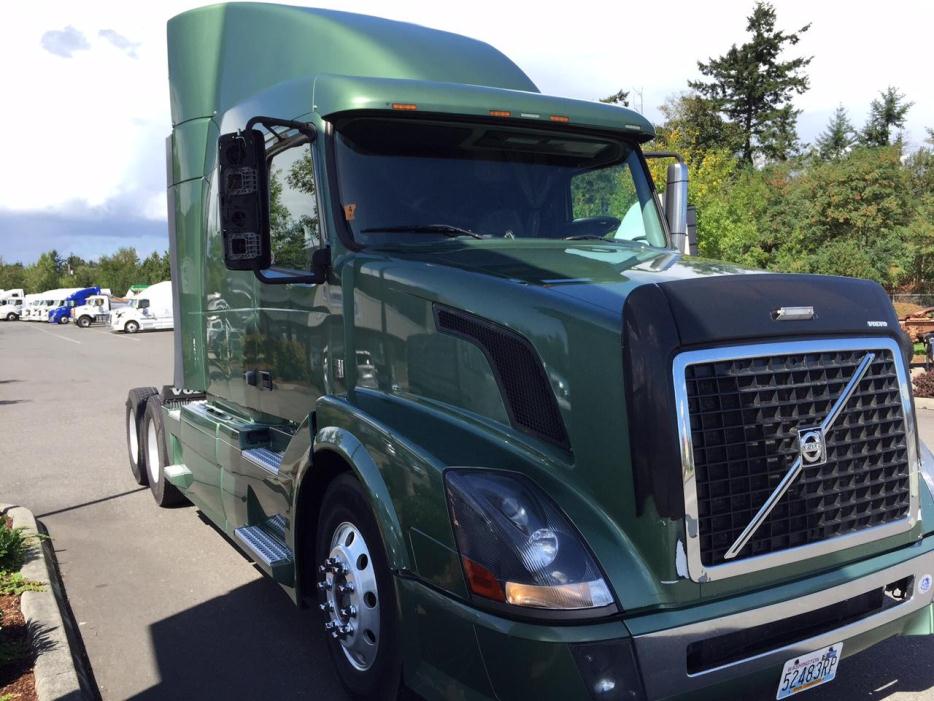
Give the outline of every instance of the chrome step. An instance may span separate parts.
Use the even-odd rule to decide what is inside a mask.
[[[243,458],[275,475],[278,475],[282,460],[282,454],[264,447],[259,447],[242,451]]]
[[[294,568],[293,554],[285,542],[285,531],[286,521],[284,516],[279,514],[258,525],[238,527],[234,531],[234,538],[238,542],[257,564],[268,570],[277,581],[288,583],[293,582]]]

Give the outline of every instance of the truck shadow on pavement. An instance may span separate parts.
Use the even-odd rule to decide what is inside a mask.
[[[934,685],[934,636],[928,637],[897,637],[886,640],[868,650],[842,660],[836,678],[826,686],[806,692],[807,701],[859,701],[863,699],[884,699],[899,693],[910,699],[929,699]],[[774,690],[770,698],[774,698]]]
[[[296,609],[273,581],[258,579],[230,592],[159,621],[150,626],[152,645],[161,682],[132,697],[135,701],[163,699],[314,699],[318,701],[343,701],[347,699],[333,671],[317,611]]]

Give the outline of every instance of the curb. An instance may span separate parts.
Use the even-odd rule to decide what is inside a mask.
[[[914,397],[915,405],[917,409],[924,409],[929,410],[934,409],[934,398],[928,398]]]
[[[36,651],[34,670],[36,692],[40,701],[84,701],[89,698],[83,691],[63,616],[56,594],[55,571],[43,542],[31,548],[31,554],[21,571],[24,578],[44,584],[43,592],[28,591],[23,593],[20,600],[21,608]],[[0,504],[0,513],[11,516],[14,528],[22,527],[25,533],[34,537],[40,537],[37,523],[31,511],[21,506]]]

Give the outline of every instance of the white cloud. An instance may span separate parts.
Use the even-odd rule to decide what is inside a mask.
[[[44,33],[41,38],[41,44],[42,48],[55,55],[65,58],[69,58],[77,51],[89,49],[90,47],[85,35],[70,25],[61,30],[51,30]]]
[[[93,212],[106,216],[128,215],[164,219],[164,138],[170,129],[164,25],[169,17],[197,4],[182,0],[147,4],[92,0],[75,4],[39,0],[13,22],[4,23],[0,40],[0,64],[19,67],[0,74],[0,89],[18,109],[3,111],[0,121],[6,140],[0,182],[0,211]],[[637,107],[640,97],[649,118],[658,118],[657,106],[697,75],[696,61],[724,53],[732,43],[743,41],[751,0],[729,0],[713,4],[678,0],[662,6],[582,0],[560,11],[490,0],[460,6],[423,0],[401,0],[390,5],[378,0],[308,0],[312,4],[391,17],[465,34],[491,43],[515,60],[545,92],[594,100],[622,88],[630,91]],[[862,125],[873,97],[892,83],[915,102],[909,114],[908,145],[917,146],[924,140],[924,126],[934,125],[934,92],[930,88],[930,61],[922,31],[934,23],[934,4],[923,0],[891,0],[882,12],[860,12],[855,6],[799,0],[777,1],[778,25],[791,31],[811,21],[813,26],[793,52],[815,57],[810,67],[811,90],[796,101],[804,111],[799,127],[804,139],[814,139],[838,103],[848,107],[853,123]]]

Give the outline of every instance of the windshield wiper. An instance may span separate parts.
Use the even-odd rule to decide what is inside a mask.
[[[604,236],[589,234],[582,234],[580,235],[573,235],[564,237],[564,240],[595,240],[610,241]]]
[[[416,225],[402,225],[383,227],[372,227],[361,230],[361,233],[405,233],[426,234],[435,233],[450,237],[463,236],[470,236],[477,239],[483,238],[481,235],[467,229],[451,225],[442,224]]]

